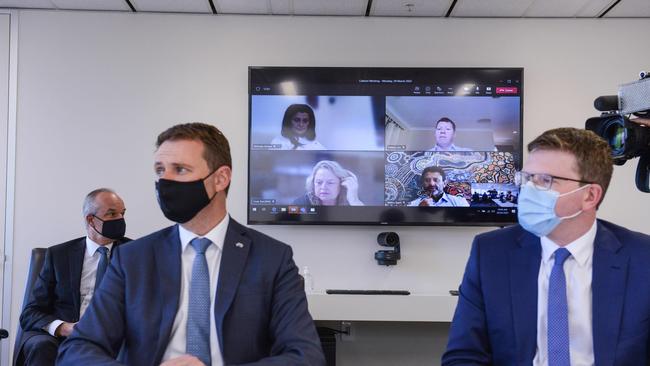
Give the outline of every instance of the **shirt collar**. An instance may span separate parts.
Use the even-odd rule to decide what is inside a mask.
[[[458,147],[454,144],[453,143],[447,148],[443,148],[436,144],[434,148],[434,151],[454,151],[458,150]]]
[[[207,238],[213,243],[221,250],[222,250],[225,239],[227,229],[229,222],[229,214],[226,214],[223,220],[203,236],[200,236],[186,229],[180,225],[178,225],[179,235],[181,246],[182,252],[184,252],[191,240],[197,237]]]
[[[89,256],[93,256],[94,254],[100,246],[99,244],[95,242],[87,236],[86,239],[86,255]],[[109,255],[114,244],[113,242],[104,246],[109,249],[108,250]]]
[[[597,222],[595,219],[594,222],[589,230],[583,235],[574,241],[563,247],[568,250],[579,265],[582,266],[586,265],[590,258],[592,258],[594,249],[594,245],[597,229]],[[542,249],[542,261],[547,264],[556,250],[561,247],[546,236],[540,238]]]

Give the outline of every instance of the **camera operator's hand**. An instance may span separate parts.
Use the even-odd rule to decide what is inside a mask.
[[[633,122],[650,127],[650,118],[634,118],[629,121]]]

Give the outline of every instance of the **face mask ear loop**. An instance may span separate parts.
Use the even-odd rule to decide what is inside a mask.
[[[210,203],[213,199],[213,198],[217,196],[219,192],[217,190],[211,198],[210,196]]]
[[[204,178],[201,180],[204,182],[206,180],[220,168],[217,168],[210,173]],[[220,191],[216,191],[213,196],[209,198],[210,202],[212,201],[214,197],[216,197],[219,192]]]
[[[592,185],[593,184],[586,184],[573,190],[569,192],[563,193],[558,195],[558,197],[562,197],[576,192]]]
[[[557,217],[561,220],[571,219],[576,217],[582,213],[584,211],[580,210],[574,214],[567,216],[561,217]]]
[[[209,174],[202,180],[203,182],[208,179],[211,175],[215,173],[218,169],[216,169]],[[212,202],[213,198],[217,196],[219,192],[220,191],[215,191],[215,192],[212,197],[209,198],[209,201]]]
[[[580,187],[569,192],[564,193],[559,195],[558,198],[564,196],[574,193],[586,187],[592,186],[590,185],[592,184],[587,184],[585,185]],[[565,220],[574,218],[581,214],[583,211],[584,210],[579,210],[579,211],[571,215],[561,217],[557,217],[561,220]]]
[[[91,226],[95,232],[102,236],[104,235],[96,229],[94,225],[94,222]],[[99,218],[95,215],[93,213],[92,217],[96,218],[101,221],[103,222],[101,223],[105,222]]]
[[[214,170],[207,175],[202,179],[200,180],[205,181],[207,179],[219,169],[220,168],[218,168]]]

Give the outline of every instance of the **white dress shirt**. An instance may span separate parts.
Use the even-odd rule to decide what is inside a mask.
[[[101,254],[96,250],[101,246],[86,236],[86,249],[83,262],[80,285],[80,313],[79,318],[81,318],[89,305],[93,295],[95,286],[97,269]],[[44,327],[47,332],[53,336],[55,336],[55,332],[59,325],[65,321],[57,319]],[[105,246],[108,250],[109,258],[113,244],[113,242]]]
[[[189,303],[189,292],[193,263],[196,253],[193,247],[189,244],[191,240],[199,236],[178,225],[181,249],[181,268],[182,278],[180,290],[179,307],[176,314],[172,328],[170,339],[162,359],[163,362],[186,354],[187,336],[187,323]],[[208,266],[210,281],[210,307],[211,311],[210,322],[210,338],[211,360],[212,366],[219,366],[223,365],[222,355],[217,337],[214,313],[216,292],[222,252],[230,216],[227,213],[223,220],[203,237],[209,239],[212,243],[206,250],[205,254]]]
[[[448,194],[444,192],[442,196],[437,202],[431,198],[419,197],[412,201],[408,203],[408,206],[418,206],[422,201],[426,201],[428,204],[428,206],[435,207],[468,207],[470,206],[466,199]]]
[[[451,145],[446,148],[440,147],[440,146],[436,144],[435,146],[428,150],[428,151],[435,152],[456,151],[475,151],[469,148],[460,147],[452,143]]]
[[[588,232],[565,247],[571,254],[566,260],[563,267],[566,279],[570,351],[571,366],[585,366],[594,365],[593,335],[592,322],[592,276],[594,244],[597,228],[596,220]],[[533,362],[533,366],[548,366],[548,328],[547,324],[548,314],[548,299],[549,279],[554,262],[554,252],[560,247],[547,237],[541,237],[542,255],[538,281],[537,350]]]
[[[282,136],[276,136],[270,143],[274,145],[279,145],[277,148],[281,150],[325,150],[325,147],[319,142],[315,138],[314,140],[310,140],[304,137],[298,137],[297,141],[299,145],[295,147],[289,138]]]

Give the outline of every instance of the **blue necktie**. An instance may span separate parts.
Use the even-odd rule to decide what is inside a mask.
[[[547,325],[548,345],[548,354],[549,366],[570,366],[569,337],[568,314],[568,310],[566,288],[566,281],[563,267],[564,261],[572,254],[565,248],[560,248],[555,251],[555,258],[554,265],[551,271],[549,282],[548,299],[548,321]]]
[[[96,274],[95,285],[94,289],[96,290],[99,286],[102,280],[107,268],[108,264],[108,248],[104,247],[105,246],[100,246],[96,251],[99,252],[100,256]]]
[[[195,250],[196,254],[193,263],[189,292],[189,304],[187,326],[187,336],[186,353],[197,357],[207,366],[211,366],[210,335],[210,283],[209,272],[205,252],[211,242],[208,238],[195,238],[190,243]]]

